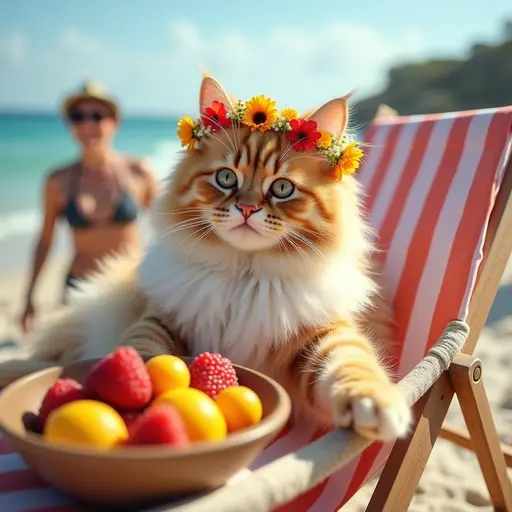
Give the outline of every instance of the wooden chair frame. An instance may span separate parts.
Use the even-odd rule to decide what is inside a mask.
[[[408,438],[396,442],[366,510],[368,512],[407,512],[407,511],[438,435],[476,453],[494,507],[496,511],[512,512],[512,485],[507,474],[507,465],[512,468],[512,447],[501,446],[483,384],[482,363],[472,355],[495,297],[512,248],[512,157],[508,163],[491,215],[484,245],[483,256],[470,306],[467,322],[470,327],[470,334],[461,352],[452,364],[449,371],[442,375],[431,389],[415,406],[417,418],[414,429]],[[468,429],[467,433],[448,425],[443,425],[449,407],[456,393]]]

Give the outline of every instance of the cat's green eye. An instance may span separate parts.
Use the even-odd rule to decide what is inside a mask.
[[[217,172],[215,177],[217,184],[221,187],[226,189],[230,189],[236,187],[238,182],[235,172],[227,168],[223,168]]]
[[[270,188],[271,193],[277,198],[281,199],[285,199],[291,196],[294,192],[295,188],[294,184],[290,181],[283,178],[279,178],[273,182]]]

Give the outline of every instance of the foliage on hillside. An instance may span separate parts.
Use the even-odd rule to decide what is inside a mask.
[[[374,116],[380,104],[386,104],[397,110],[400,114],[416,114],[442,112],[512,105],[512,33],[512,22],[505,24],[505,41],[498,45],[474,44],[467,59],[461,60],[450,59],[442,60],[438,59],[420,63],[408,63],[391,68],[388,72],[388,82],[385,90],[374,96],[364,99],[355,105],[354,117],[356,123],[367,124]]]

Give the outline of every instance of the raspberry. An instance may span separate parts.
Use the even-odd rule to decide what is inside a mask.
[[[153,406],[140,415],[132,425],[128,444],[133,445],[146,445],[165,444],[180,447],[186,446],[190,442],[187,433],[184,422],[175,408],[166,404]]]
[[[58,407],[72,401],[83,399],[87,399],[87,393],[79,383],[73,379],[66,378],[56,380],[53,386],[50,387],[45,396],[40,407],[38,417],[37,423],[42,427],[51,412]]]
[[[135,349],[131,347],[121,347],[96,363],[89,372],[86,381],[86,389],[94,394],[101,400],[117,409],[126,410],[137,410],[148,404],[152,395],[152,387],[150,377],[146,367],[144,361]]]
[[[219,392],[228,387],[237,386],[238,382],[237,376],[230,360],[217,353],[212,353],[206,352],[199,355],[190,363],[189,368],[191,378],[190,387],[196,388],[202,391],[214,399]]]

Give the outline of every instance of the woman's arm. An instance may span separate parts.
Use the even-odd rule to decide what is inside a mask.
[[[60,210],[60,191],[58,181],[53,173],[45,179],[43,198],[43,221],[36,245],[32,260],[32,267],[25,302],[25,309],[21,319],[22,328],[25,333],[32,329],[35,314],[33,304],[33,292],[38,278],[45,262],[52,243],[55,226]]]

